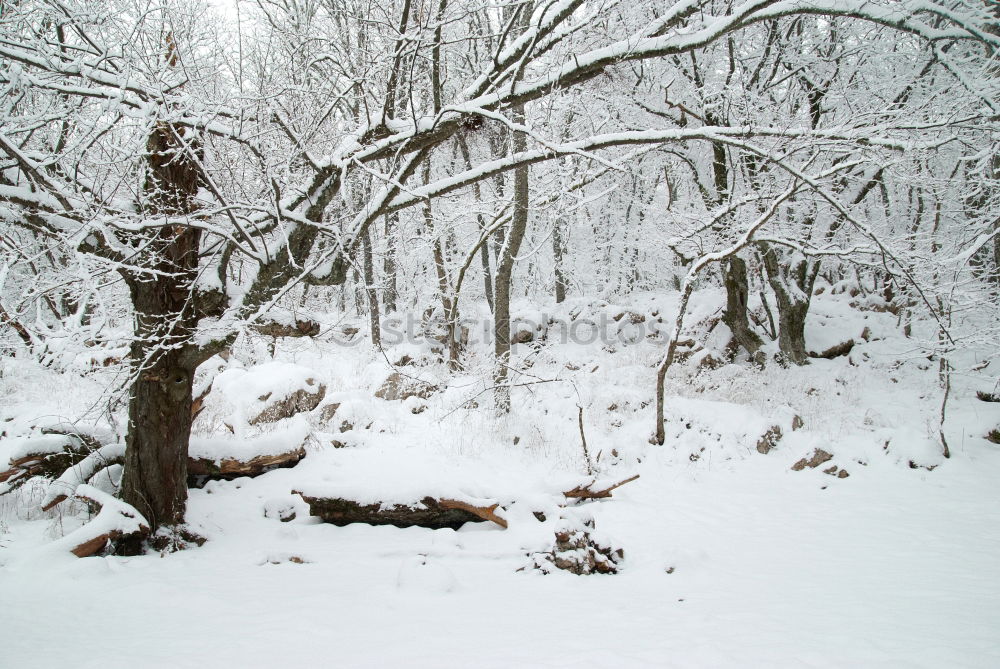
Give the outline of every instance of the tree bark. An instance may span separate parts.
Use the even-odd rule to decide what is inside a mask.
[[[184,360],[183,350],[164,353],[151,365],[133,366],[138,376],[131,387],[129,406],[129,430],[126,442],[126,453],[122,483],[122,499],[140,511],[155,528],[182,523],[186,507],[187,491],[187,461],[191,423],[193,367]],[[139,344],[132,346],[133,355],[142,355],[145,347]]]

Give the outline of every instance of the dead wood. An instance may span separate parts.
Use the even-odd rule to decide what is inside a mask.
[[[212,390],[212,383],[209,383],[207,386],[197,397],[193,398],[191,408],[191,414],[192,422],[197,418],[203,409],[205,400]]]
[[[612,496],[612,491],[626,484],[639,478],[641,476],[637,474],[605,488],[594,490],[593,486],[599,482],[594,480],[587,484],[576,487],[563,493],[564,497],[578,499],[595,499],[608,498]]]
[[[291,467],[298,463],[306,454],[305,448],[301,446],[288,452],[256,456],[248,460],[241,460],[234,458],[226,458],[217,461],[209,458],[188,458],[187,470],[189,487],[201,487],[208,479],[222,479],[229,480],[242,477],[255,477],[274,469]]]
[[[111,540],[115,538],[115,532],[109,532],[97,536],[80,544],[71,551],[76,557],[88,557],[92,556],[101,550]]]
[[[402,528],[416,526],[434,529],[450,528],[457,529],[466,523],[490,521],[507,528],[507,521],[495,514],[499,504],[478,506],[472,503],[451,499],[438,499],[428,496],[412,504],[384,504],[380,502],[366,504],[353,500],[334,497],[325,498],[309,496],[299,491],[291,491],[300,496],[309,506],[311,515],[320,517],[326,522],[341,526],[357,523],[376,525],[390,525]]]
[[[295,320],[294,323],[282,323],[273,321],[261,323],[254,325],[253,329],[260,334],[273,337],[314,337],[319,335],[321,327],[318,322],[311,320]]]
[[[809,351],[809,356],[813,358],[833,359],[834,358],[847,355],[851,352],[855,344],[855,340],[851,339],[833,346],[821,352]]]
[[[42,506],[42,511],[45,512],[50,510],[68,498],[68,495],[64,494],[59,494],[50,501]]]
[[[472,504],[456,500],[446,499],[441,499],[438,502],[442,508],[451,509],[459,509],[467,511],[474,514],[487,521],[493,522],[505,529],[508,527],[507,521],[495,513],[496,510],[499,506],[498,502],[488,506],[476,506]]]
[[[127,538],[132,538],[140,541],[149,534],[149,527],[144,517],[130,505],[89,486],[81,485],[74,496],[99,509],[97,517],[65,538],[74,546],[70,551],[78,557],[87,557],[97,554],[111,541]],[[97,532],[92,536],[88,536],[88,532]]]
[[[256,425],[260,423],[271,423],[301,413],[310,411],[316,408],[325,396],[326,386],[317,382],[312,378],[308,378],[304,381],[308,387],[300,389],[280,398],[271,398],[271,392],[258,398],[263,402],[271,401],[260,413],[247,421],[251,425]]]
[[[90,452],[99,448],[100,444],[92,438],[86,435],[68,434],[59,431],[46,429],[42,434],[60,434],[68,437],[67,441],[56,449],[28,453],[21,457],[9,460],[9,469],[0,473],[0,482],[5,484],[0,490],[0,494],[5,494],[19,487],[32,477],[39,476],[55,479],[59,477],[69,468],[85,459]]]

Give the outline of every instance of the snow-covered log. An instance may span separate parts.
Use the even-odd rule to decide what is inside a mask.
[[[90,451],[99,446],[91,438],[81,435],[52,432],[44,434],[14,439],[9,458],[9,469],[0,473],[0,494],[6,493],[18,487],[33,476],[58,477],[68,468],[84,459]]]
[[[256,324],[252,328],[258,333],[266,336],[275,337],[314,337],[319,335],[321,328],[319,323],[310,319],[304,320],[292,319],[288,322],[273,320]]]
[[[507,521],[496,513],[499,504],[490,500],[436,498],[429,496],[410,503],[385,504],[381,502],[365,503],[339,497],[314,497],[294,490],[309,506],[311,515],[321,517],[324,521],[343,527],[353,523],[363,523],[373,525],[390,525],[402,528],[416,526],[434,529],[450,528],[457,529],[468,522],[481,522],[490,521],[506,529]]]
[[[832,358],[848,355],[853,349],[856,343],[852,338],[848,340],[830,347],[819,352],[810,350],[808,355],[813,358],[834,359]]]
[[[220,460],[215,460],[207,458],[188,458],[188,479],[200,477],[228,479],[242,477],[255,477],[274,469],[295,466],[305,455],[305,449],[301,446],[286,452],[260,455],[244,460],[233,458],[224,458]]]
[[[76,488],[75,497],[101,507],[100,511],[94,519],[56,542],[56,547],[64,547],[78,557],[87,557],[97,554],[106,546],[108,541],[135,535],[145,535],[149,533],[149,525],[146,519],[132,506],[90,485],[82,484]]]
[[[83,484],[90,479],[101,469],[113,464],[123,462],[125,454],[125,443],[117,442],[103,446],[90,454],[78,463],[67,468],[51,485],[42,503],[42,510],[46,512],[66,499]]]
[[[241,439],[230,437],[194,437],[191,441],[187,466],[189,487],[199,487],[208,479],[231,479],[245,476],[255,477],[273,469],[293,466],[306,456],[304,445],[310,434],[310,425],[300,418],[294,418],[284,428],[251,438]]]

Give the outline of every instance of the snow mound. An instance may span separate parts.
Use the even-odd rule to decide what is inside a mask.
[[[205,401],[204,417],[198,423],[202,431],[216,432],[220,422],[238,436],[243,436],[248,426],[275,421],[288,416],[315,408],[325,395],[326,384],[315,370],[294,363],[274,361],[249,369],[227,368],[215,377],[211,391]]]

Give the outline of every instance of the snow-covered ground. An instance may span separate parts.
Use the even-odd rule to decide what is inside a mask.
[[[44,486],[27,486],[0,499],[0,665],[12,667],[336,666],[341,667],[1000,667],[1000,448],[982,437],[1000,423],[1000,404],[979,401],[973,391],[992,381],[971,350],[958,359],[946,430],[954,457],[943,460],[936,437],[940,398],[936,363],[916,354],[890,313],[855,310],[833,296],[815,301],[808,343],[820,350],[851,336],[858,340],[851,355],[788,370],[772,364],[762,374],[743,362],[709,370],[697,364],[726,345],[720,333],[697,332],[719,303],[706,297],[689,321],[707,350],[670,371],[666,446],[651,446],[653,378],[663,341],[521,344],[514,362],[531,376],[520,377],[511,418],[491,417],[486,358],[472,357],[466,372],[450,376],[440,363],[420,365],[427,350],[412,344],[379,353],[312,340],[286,340],[270,363],[265,342],[244,345],[233,364],[267,363],[283,384],[308,368],[327,389],[324,401],[309,413],[308,455],[295,467],[191,490],[188,524],[208,540],[203,547],[162,555],[77,559],[52,543],[87,520],[83,508],[68,502],[45,514],[37,508]],[[99,428],[117,415],[97,399],[115,371],[103,369],[87,376],[59,375],[24,360],[4,359],[0,387],[4,400],[0,462],[34,425],[86,418]],[[469,522],[461,530],[323,525],[292,490],[330,492],[386,502],[434,495],[496,500],[502,504],[509,527]],[[533,571],[530,554],[549,549],[559,517],[592,515],[599,534],[626,553],[620,574],[584,576]],[[205,440],[301,433],[302,415],[275,426],[250,426],[238,382],[230,394],[216,388],[196,426]],[[577,422],[582,405],[590,457],[599,477],[615,480],[641,475],[608,498],[561,510],[561,492],[588,480]],[[373,395],[404,354],[417,362],[398,369],[443,388],[425,400],[385,401]],[[672,297],[630,303],[652,329],[656,316],[672,319]],[[819,447],[834,457],[816,469],[790,469]],[[592,317],[619,307],[580,302],[562,308]],[[782,431],[765,455],[756,446],[774,425]],[[822,473],[831,465],[850,472],[846,479]],[[332,401],[341,405],[325,422],[319,416]],[[288,523],[277,517],[290,508],[297,516]]]

